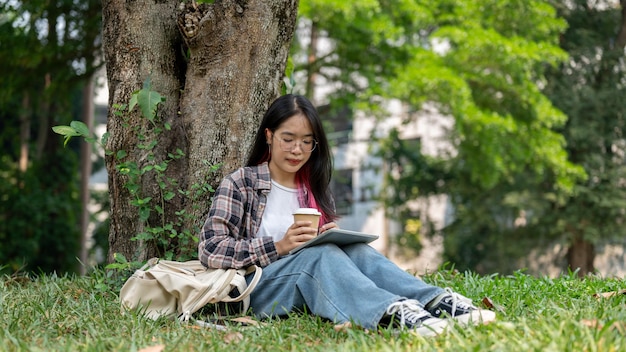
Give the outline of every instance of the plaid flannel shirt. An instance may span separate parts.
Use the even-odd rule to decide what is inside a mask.
[[[210,268],[245,268],[253,264],[263,267],[279,258],[272,237],[256,237],[271,186],[271,180],[268,164],[264,163],[257,166],[242,167],[224,178],[215,192],[208,216],[201,231],[199,247],[199,260],[206,266]]]
[[[253,264],[264,267],[280,258],[277,251],[272,237],[257,237],[267,200],[267,196],[271,188],[271,181],[268,162],[255,166],[242,167],[224,178],[215,193],[209,213],[200,234],[199,253],[199,260],[206,266],[210,268],[245,268]],[[299,199],[300,206],[304,206],[304,201]]]

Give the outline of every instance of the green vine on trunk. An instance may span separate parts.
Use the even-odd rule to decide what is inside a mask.
[[[163,161],[158,162],[153,151],[157,144],[157,136],[172,128],[168,123],[162,123],[158,116],[158,106],[166,100],[157,92],[152,90],[150,77],[144,83],[142,89],[133,92],[127,108],[125,104],[114,104],[113,115],[123,119],[125,127],[132,128],[139,142],[137,147],[148,152],[147,165],[141,167],[133,160],[129,159],[126,150],[108,150],[105,146],[110,134],[106,131],[99,141],[84,123],[79,121],[72,121],[69,126],[53,126],[53,131],[63,136],[65,146],[72,137],[82,137],[86,142],[99,145],[108,156],[113,156],[117,160],[116,171],[128,178],[124,185],[132,197],[131,204],[138,208],[139,219],[143,222],[145,230],[133,236],[131,240],[155,244],[166,251],[160,256],[170,260],[187,260],[196,256],[196,247],[198,240],[196,234],[198,229],[188,229],[181,227],[192,215],[181,209],[175,212],[175,218],[168,221],[165,216],[166,203],[178,195],[188,199],[195,205],[197,200],[214,192],[213,187],[207,182],[193,184],[187,189],[181,189],[176,179],[165,175],[169,163],[186,156],[180,148],[168,153]],[[142,193],[141,179],[148,172],[153,172],[160,191],[160,202]],[[114,269],[130,269],[133,265],[120,254],[116,252],[114,256],[116,262],[107,267]],[[130,125],[130,114],[135,108],[139,108],[142,117],[148,120],[149,124]],[[153,226],[148,222],[153,211],[157,213],[161,220],[158,226]],[[211,165],[205,160],[209,174],[217,170],[219,165]],[[148,126],[150,133],[154,138],[148,137]]]

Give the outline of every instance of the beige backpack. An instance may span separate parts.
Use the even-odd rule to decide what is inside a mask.
[[[190,320],[191,315],[207,304],[222,302],[236,302],[243,301],[243,312],[248,310],[250,302],[250,294],[258,283],[263,270],[257,266],[252,266],[246,269],[207,269],[197,260],[182,262],[163,260],[152,258],[140,269],[135,271],[133,275],[126,281],[120,292],[120,297],[122,312],[129,310],[135,310],[145,314],[148,318],[156,319],[162,316],[175,317],[182,321]],[[250,285],[246,283],[245,274],[255,273]],[[231,292],[236,293],[236,297],[230,297]]]

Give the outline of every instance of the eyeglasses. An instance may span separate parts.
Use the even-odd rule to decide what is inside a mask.
[[[281,149],[286,152],[292,152],[296,147],[296,145],[299,145],[302,152],[307,153],[311,153],[316,147],[318,143],[315,139],[311,138],[306,138],[299,140],[299,142],[295,139],[291,137],[285,138],[275,136],[278,140]]]

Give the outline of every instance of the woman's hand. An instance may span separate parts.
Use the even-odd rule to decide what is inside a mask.
[[[337,224],[333,222],[328,222],[330,223],[324,224],[324,225],[320,227],[319,232],[320,234],[330,229],[335,228],[339,228]]]
[[[275,246],[277,251],[280,256],[288,254],[291,250],[317,236],[318,233],[316,229],[311,227],[312,221],[297,221],[289,227],[283,238],[279,241],[275,242]]]

